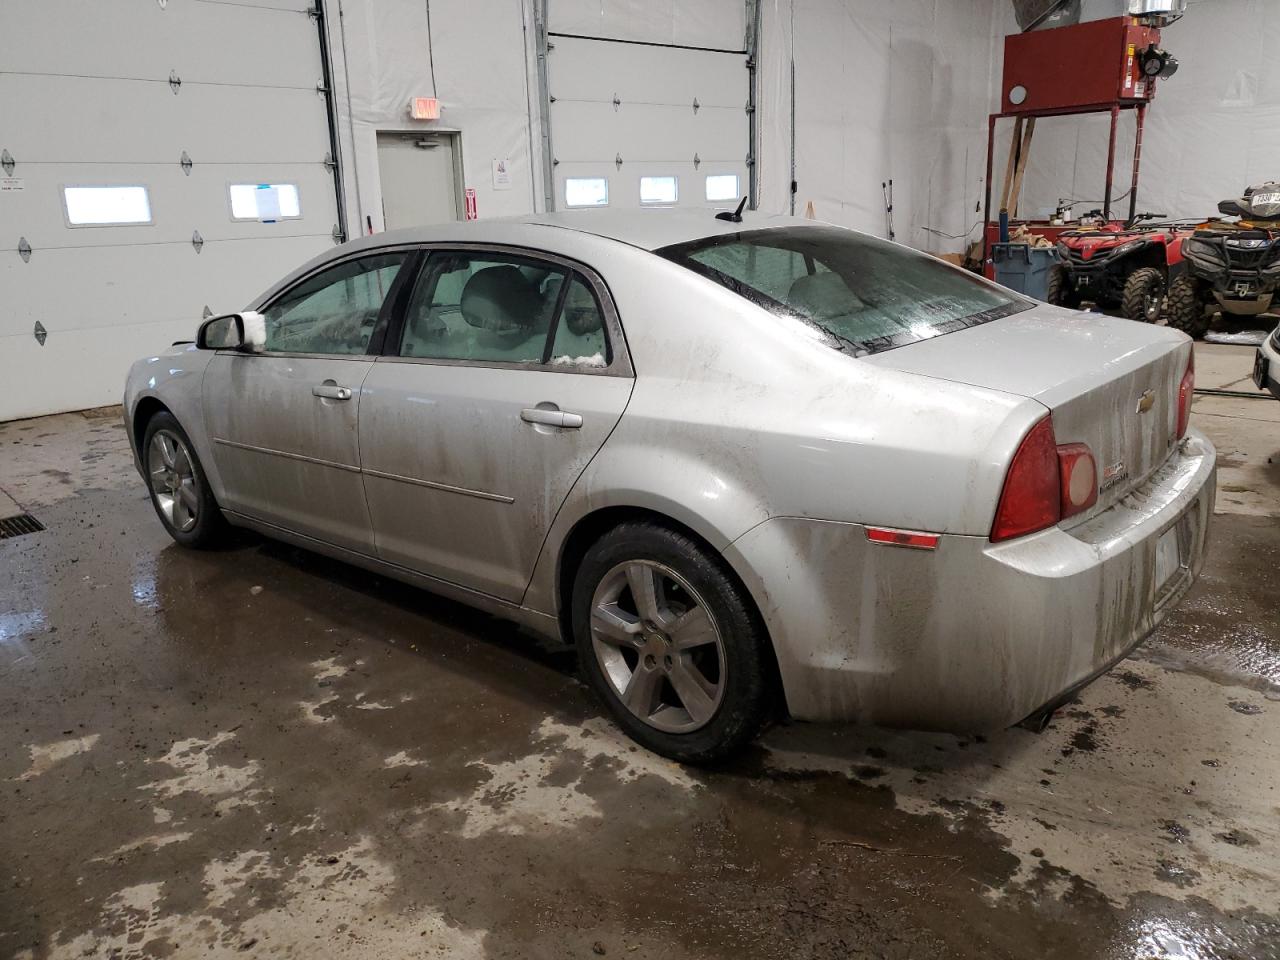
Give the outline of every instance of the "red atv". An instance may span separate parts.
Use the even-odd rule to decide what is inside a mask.
[[[1118,308],[1127,319],[1144,322],[1158,322],[1164,311],[1166,293],[1170,285],[1185,269],[1182,253],[1182,241],[1191,236],[1193,231],[1172,226],[1137,226],[1141,221],[1163,217],[1159,214],[1140,214],[1130,223],[1108,222],[1060,234],[1057,247],[1062,263],[1054,267],[1049,277],[1047,299],[1051,303],[1076,309],[1085,300],[1106,308]]]

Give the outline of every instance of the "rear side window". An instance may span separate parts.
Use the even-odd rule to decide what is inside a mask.
[[[825,331],[854,354],[871,353],[940,335],[1028,309],[1032,302],[916,251],[841,228],[817,225],[749,231],[666,248],[659,254],[707,277],[780,316],[798,318]]]
[[[590,288],[566,267],[533,259],[498,254],[433,252],[409,299],[399,353],[405,357],[486,363],[545,364],[571,368],[607,366],[609,353],[602,312]]]

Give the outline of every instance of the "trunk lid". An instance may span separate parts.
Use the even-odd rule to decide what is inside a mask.
[[[1185,335],[1166,328],[1046,306],[864,358],[866,362],[909,373],[988,388],[1034,399],[1051,411],[1057,443],[1088,443],[1098,466],[1099,495],[1096,507],[1071,519],[1072,524],[1115,503],[1164,462],[1172,449],[1177,425],[1177,393],[1189,359],[1190,343]]]

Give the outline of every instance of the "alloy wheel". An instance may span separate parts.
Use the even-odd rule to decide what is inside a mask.
[[[195,475],[191,456],[183,440],[169,430],[158,430],[153,436],[149,445],[147,466],[151,484],[152,494],[160,511],[172,528],[180,532],[189,532],[199,520],[199,504],[198,481]]]
[[[684,578],[668,567],[650,560],[633,560],[618,564],[603,577],[593,594],[590,623],[592,645],[598,663],[613,692],[628,711],[652,727],[670,733],[689,733],[709,724],[723,700],[726,687],[726,661],[724,645],[713,613]]]

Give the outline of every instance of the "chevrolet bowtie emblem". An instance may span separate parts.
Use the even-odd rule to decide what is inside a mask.
[[[1137,403],[1136,412],[1139,414],[1144,414],[1150,410],[1153,406],[1155,401],[1155,396],[1153,391],[1149,389],[1142,393]]]

